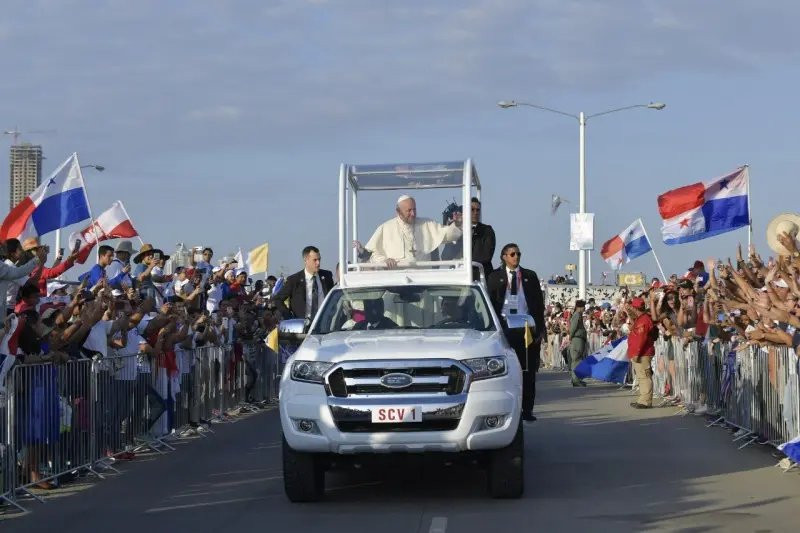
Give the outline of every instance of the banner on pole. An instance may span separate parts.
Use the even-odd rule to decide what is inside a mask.
[[[593,250],[594,220],[594,213],[570,213],[570,251]]]

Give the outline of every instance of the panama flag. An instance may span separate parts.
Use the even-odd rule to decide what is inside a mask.
[[[0,240],[4,241],[10,238],[22,239],[32,237],[38,237],[59,229],[67,227],[90,218],[89,204],[85,192],[83,178],[78,161],[77,154],[73,153],[59,168],[25,199],[13,208],[0,227]]]
[[[628,344],[627,337],[613,341],[594,354],[587,356],[574,370],[575,375],[581,378],[585,378],[590,377],[602,381],[614,383],[624,383],[626,375],[630,366],[630,362],[627,356],[627,348]]]
[[[116,201],[109,209],[100,215],[93,224],[78,232],[73,232],[69,238],[70,251],[74,249],[76,243],[80,239],[82,243],[76,262],[82,264],[88,259],[91,251],[97,242],[121,238],[131,238],[139,236],[121,201]]]
[[[663,220],[662,235],[665,245],[675,245],[705,239],[750,225],[749,210],[749,176],[748,167],[744,166],[725,176],[706,183],[697,183],[666,192],[658,197],[659,210]]]
[[[614,269],[618,269],[632,260],[653,250],[648,239],[640,218],[631,224],[631,225],[618,235],[605,242],[602,246],[601,251],[601,255],[606,262]]]

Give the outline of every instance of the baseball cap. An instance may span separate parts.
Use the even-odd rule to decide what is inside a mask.
[[[645,302],[642,298],[636,297],[638,298],[633,298],[631,301],[631,306],[637,309],[644,309],[645,307]]]

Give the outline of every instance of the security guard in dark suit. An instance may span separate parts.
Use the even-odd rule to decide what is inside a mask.
[[[502,266],[488,276],[487,287],[492,304],[498,316],[506,316],[514,314],[528,314],[534,319],[534,343],[529,347],[525,345],[524,329],[507,329],[503,332],[517,354],[523,369],[523,384],[522,415],[523,421],[532,422],[536,420],[533,411],[535,400],[535,382],[540,363],[541,342],[546,339],[546,331],[544,319],[544,300],[539,279],[534,271],[520,267],[521,254],[518,246],[512,242],[503,247],[501,254]]]

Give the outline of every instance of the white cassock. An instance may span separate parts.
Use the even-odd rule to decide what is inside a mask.
[[[383,263],[388,259],[393,259],[397,261],[429,261],[431,252],[438,249],[444,242],[457,241],[461,236],[463,231],[453,224],[445,226],[433,220],[421,218],[417,218],[412,226],[406,223],[399,217],[395,217],[379,226],[366,245],[366,249],[373,252],[369,262],[376,263]]]

